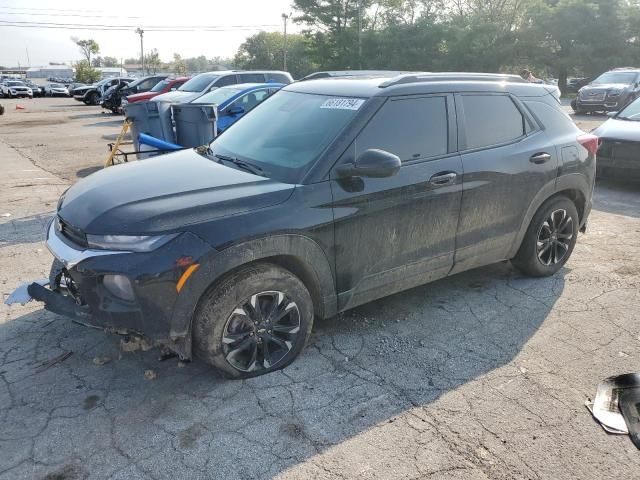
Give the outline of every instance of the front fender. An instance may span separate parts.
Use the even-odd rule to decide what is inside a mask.
[[[233,245],[221,251],[213,251],[200,259],[200,266],[188,281],[187,286],[179,295],[175,304],[172,317],[170,338],[189,338],[193,315],[201,297],[213,283],[227,273],[243,265],[256,261],[283,255],[292,256],[305,263],[314,276],[319,289],[323,316],[328,317],[335,315],[337,311],[337,298],[335,288],[335,283],[327,256],[320,246],[311,238],[295,234],[282,234],[252,240]]]

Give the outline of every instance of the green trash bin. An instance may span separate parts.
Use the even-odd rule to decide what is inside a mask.
[[[172,108],[175,125],[176,135],[176,143],[185,147],[196,147],[210,143],[216,137],[217,107],[213,104],[197,104],[187,103],[185,104],[174,104]]]

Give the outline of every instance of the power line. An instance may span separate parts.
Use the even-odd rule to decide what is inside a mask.
[[[27,21],[5,20],[0,20],[0,23],[6,26],[38,28],[58,28],[81,29],[89,29],[108,30],[125,31],[137,28],[143,28],[149,31],[167,32],[200,30],[205,31],[224,31],[247,30],[253,30],[263,28],[272,28],[279,27],[279,25],[273,24],[241,25],[211,25],[193,26],[185,25],[181,26],[175,25],[160,25],[152,26],[124,25],[88,24]]]
[[[83,26],[79,25],[75,26],[37,25],[33,25],[15,24],[8,21],[0,20],[0,26],[4,27],[19,28],[57,29],[64,30],[84,30],[107,31],[131,31],[131,28],[102,26]],[[263,26],[249,26],[233,28],[213,28],[207,27],[173,28],[161,29],[145,28],[145,31],[154,32],[191,32],[195,31],[212,32],[255,31],[264,28],[276,28],[280,25],[265,25]]]
[[[7,10],[18,10],[37,11],[41,11],[68,12],[91,13],[105,13],[105,10],[73,9],[66,9],[44,8],[21,7],[7,6],[0,6],[0,9]],[[133,17],[136,18],[141,18],[139,17]]]
[[[114,18],[139,19],[143,17],[133,16],[106,15],[101,14],[99,15],[86,15],[80,14],[58,13],[37,13],[15,12],[0,12],[0,14],[5,15],[33,16],[61,17],[68,17],[91,18]]]

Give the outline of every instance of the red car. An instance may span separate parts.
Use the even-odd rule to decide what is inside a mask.
[[[149,100],[158,95],[178,89],[181,85],[190,79],[192,77],[179,77],[177,78],[168,78],[158,83],[149,91],[128,96],[122,100],[122,107],[129,103],[132,103]]]

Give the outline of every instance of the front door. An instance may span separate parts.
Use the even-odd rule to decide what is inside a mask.
[[[456,153],[456,137],[455,112],[452,95],[438,95],[389,98],[357,137],[338,164],[353,162],[358,155],[369,149],[381,149],[399,156],[403,163],[398,174],[388,178],[338,177],[334,170],[331,175],[335,226],[335,249],[337,284],[340,309],[345,309],[446,275],[452,267],[462,188],[462,172],[460,156]]]

